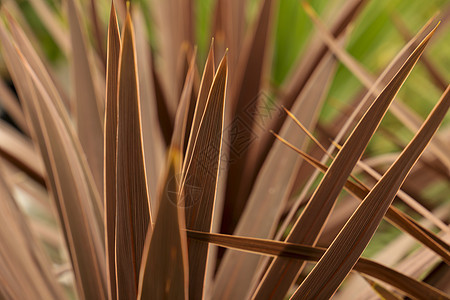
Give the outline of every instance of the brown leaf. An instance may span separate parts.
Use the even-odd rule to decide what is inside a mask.
[[[434,251],[434,252],[442,257],[442,259],[450,263],[450,258],[449,245],[446,243],[432,232],[422,226],[413,219],[393,206],[390,206],[386,214],[386,220],[401,230],[409,234],[417,240]],[[278,139],[299,154],[309,163],[325,174],[328,169],[329,168],[309,155],[300,150],[284,139],[275,134]],[[357,184],[349,180],[347,180],[344,187],[351,193],[356,196],[359,200],[363,200],[366,197],[370,190],[367,186],[359,182]]]
[[[186,129],[188,120],[188,114],[192,92],[193,85],[194,81],[195,70],[196,64],[196,49],[195,49],[190,60],[189,67],[185,80],[175,118],[174,130],[172,136],[171,147],[174,147],[178,149],[183,149],[185,142]],[[180,169],[178,173],[182,172],[180,167]]]
[[[49,299],[66,299],[66,296],[60,286],[51,270],[51,265],[43,250],[38,243],[37,239],[30,227],[25,216],[20,209],[12,195],[10,188],[3,175],[0,171],[0,193],[2,196],[2,201],[0,201],[0,238],[2,242],[0,246],[0,276],[2,283],[0,286],[0,293],[3,297],[11,299],[17,299],[21,298],[34,299],[42,298]]]
[[[118,104],[117,100],[118,90],[118,77],[119,59],[121,44],[119,31],[114,4],[114,0],[112,2],[108,30],[106,83],[105,117],[104,134],[104,187],[105,235],[108,286],[110,299],[117,299],[116,290],[117,290],[116,283],[115,249],[116,203],[116,179],[117,131]]]
[[[46,177],[44,165],[41,158],[36,150],[30,140],[26,138],[22,135],[10,125],[3,121],[0,121],[0,155],[20,169],[26,173],[32,178],[41,184],[45,186],[45,177]]]
[[[400,187],[438,128],[450,107],[450,86],[449,86],[421,128],[399,157],[370,192],[343,228],[312,271],[302,283],[293,296],[292,299],[313,299],[317,297],[331,297],[352,268],[369,242]]]
[[[147,39],[147,25],[145,21],[144,12],[142,8],[140,9],[134,9],[132,16],[135,27],[136,39],[136,48],[140,96],[142,130],[144,154],[146,169],[148,191],[151,202],[152,213],[156,214],[158,195],[158,184],[163,171],[166,152],[166,144],[163,137],[161,127],[165,124],[160,124],[158,114],[158,110],[156,93],[156,89],[152,72],[153,66],[150,45]],[[132,8],[136,8],[135,4]],[[173,129],[169,128],[170,132]]]
[[[84,35],[82,23],[81,23],[76,0],[67,0],[68,8],[68,17],[69,21],[72,55],[72,71],[75,93],[75,112],[78,135],[83,148],[86,154],[87,159],[99,191],[103,194],[103,105],[95,89],[93,72],[90,54],[87,47],[86,39]]]
[[[273,236],[274,232],[288,198],[294,175],[300,166],[301,161],[297,155],[288,149],[280,142],[275,142],[256,180],[246,206],[233,234],[244,236],[249,236],[261,238],[268,238]],[[254,290],[256,282],[254,278],[261,277],[255,271],[261,258],[243,253],[227,251],[222,261],[217,274],[213,297],[222,299],[231,298],[238,299],[247,297],[250,290]],[[327,55],[315,72],[295,103],[293,109],[294,114],[302,115],[302,119],[309,128],[315,127],[317,113],[323,103],[329,85],[333,76],[337,61],[331,55]],[[287,119],[281,130],[282,136],[287,136],[298,145],[303,145],[306,137],[298,134],[297,128],[291,119]],[[274,114],[279,112],[270,111]]]
[[[225,94],[227,82],[227,55],[225,54],[219,66],[211,87],[205,109],[194,144],[191,158],[186,167],[186,172],[182,174],[182,179],[181,190],[184,194],[186,213],[186,227],[192,229],[208,232],[211,230],[214,204],[216,196],[216,191],[222,143],[224,110],[225,104]],[[189,298],[197,299],[202,297],[208,246],[194,241],[189,244]]]
[[[400,67],[401,63],[413,50],[418,44],[436,25],[436,21],[433,17],[427,23],[419,32],[399,53],[385,70],[379,77],[379,80],[375,81],[371,74],[336,43],[333,37],[322,23],[310,5],[304,4],[305,10],[313,21],[319,30],[320,36],[327,44],[331,50],[346,66],[366,87],[374,96],[382,90],[383,86],[389,82],[394,75],[393,73]],[[400,101],[393,102],[391,110],[393,114],[413,132],[417,131],[423,121],[421,117],[411,109]],[[449,170],[450,167],[450,160],[447,154],[450,150],[444,141],[437,136],[430,145],[430,149],[436,157],[440,159]]]
[[[145,168],[141,136],[140,104],[137,73],[134,32],[130,15],[128,11],[122,34],[122,45],[119,62],[118,101],[117,162],[117,170],[116,195],[117,199],[116,216],[116,254],[117,290],[118,298],[135,299],[137,294],[139,271],[145,239],[151,220]]]
[[[186,235],[185,231],[180,229],[185,228],[184,213],[182,202],[183,195],[179,192],[179,171],[181,168],[182,153],[176,148],[171,148],[168,155],[168,164],[166,174],[159,192],[159,206],[153,230],[149,230],[147,234],[140,271],[138,299],[188,299],[188,259]]]
[[[75,154],[76,164],[79,164],[81,173],[88,186],[90,195],[89,199],[92,203],[96,217],[96,221],[100,230],[103,230],[103,206],[96,183],[94,181],[91,169],[87,164],[85,154],[81,147],[80,142],[73,129],[73,123],[64,104],[63,96],[61,95],[56,83],[47,71],[47,66],[40,58],[23,32],[15,21],[9,17],[9,22],[15,43],[23,56],[26,60],[29,66],[39,79],[40,84],[42,84],[52,104],[63,124],[64,129],[67,133],[71,143],[75,150]],[[22,97],[27,97],[29,100],[33,95],[25,95],[30,91],[22,91]],[[14,51],[12,51],[7,55],[13,55]],[[23,90],[29,89],[26,85]],[[24,70],[18,70],[15,72],[21,72]]]
[[[193,147],[198,134],[199,126],[202,119],[207,102],[209,93],[214,77],[215,72],[214,57],[214,40],[211,41],[210,49],[204,69],[201,82],[193,118],[193,123],[191,127],[190,135],[188,141],[188,145],[184,161],[183,168],[184,169],[187,167],[186,162],[189,162],[191,160]]]
[[[66,241],[74,270],[76,283],[80,297],[104,298],[106,294],[106,278],[101,270],[105,270],[104,260],[103,227],[101,213],[96,210],[95,192],[90,186],[80,158],[80,146],[64,115],[58,110],[57,99],[51,97],[32,68],[18,49],[14,48],[2,23],[0,25],[0,39],[2,40],[3,52],[8,62],[8,68],[12,75],[24,107],[26,116],[33,129],[33,138],[39,145],[49,179],[48,184],[53,194]]]
[[[269,47],[271,23],[275,2],[271,0],[265,0],[260,2],[259,14],[253,28],[244,43],[239,57],[235,72],[232,76],[232,85],[230,85],[230,103],[229,107],[230,115],[234,118],[240,118],[239,122],[245,123],[249,130],[241,130],[239,134],[239,139],[230,139],[230,149],[238,149],[239,147],[238,143],[244,140],[252,139],[253,129],[256,124],[257,120],[249,116],[245,111],[255,111],[259,104],[257,100],[263,84],[263,75],[267,70],[270,65]],[[227,231],[234,229],[236,225],[232,220],[237,220],[242,212],[250,191],[252,180],[257,173],[258,168],[254,166],[245,167],[249,160],[254,160],[249,154],[250,147],[239,149],[238,154],[231,150],[228,159],[234,163],[229,165],[227,176],[227,182],[225,196],[225,200],[228,208],[224,210],[223,217],[227,222],[223,225]],[[225,126],[233,126],[232,123]],[[231,49],[233,52],[238,50]],[[245,174],[248,172],[252,174]]]
[[[262,239],[252,238],[233,235],[218,234],[187,230],[187,238],[214,244],[231,249],[245,251],[251,253],[281,257],[298,260],[318,261],[326,249],[298,244]],[[376,278],[395,287],[408,294],[419,299],[426,299],[430,297],[438,299],[450,299],[447,295],[433,287],[425,283],[404,275],[397,271],[371,260],[360,257],[354,268],[354,270]]]
[[[434,31],[427,36],[406,61],[393,79],[384,89],[367,111],[349,137],[324,176],[287,238],[287,241],[314,245],[335,203],[336,199],[355,165],[361,156],[371,138],[396,95],[424,50]],[[293,262],[283,258],[277,258],[272,263],[255,293],[255,298],[260,299],[265,298],[269,295],[275,295],[279,298],[284,297],[292,283],[298,275],[303,263],[299,261]]]

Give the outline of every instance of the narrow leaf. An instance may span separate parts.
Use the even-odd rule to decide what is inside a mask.
[[[232,75],[232,85],[230,85],[230,103],[229,107],[230,115],[236,118],[248,126],[249,130],[241,130],[238,139],[230,139],[230,149],[240,149],[237,151],[230,151],[229,156],[229,160],[234,162],[228,168],[225,200],[228,208],[224,210],[223,218],[229,221],[222,226],[228,227],[224,230],[232,230],[236,225],[234,220],[237,220],[243,209],[250,192],[252,180],[257,174],[258,169],[253,166],[246,168],[245,167],[249,160],[253,161],[249,151],[250,147],[240,148],[239,142],[251,139],[254,132],[252,131],[258,120],[245,112],[252,111],[256,111],[258,104],[258,93],[260,93],[263,82],[263,75],[270,63],[268,60],[271,21],[274,10],[275,1],[269,0],[260,1],[259,14],[250,34],[243,44],[242,51],[239,55],[238,64],[235,71]],[[249,172],[252,174],[245,174]]]
[[[295,100],[305,86],[308,79],[328,51],[328,48],[320,40],[319,36],[315,36],[302,58],[299,64],[295,69],[289,80],[287,80],[284,88],[281,103],[290,109]],[[332,30],[333,36],[337,38],[343,34],[347,28],[358,15],[368,0],[352,0],[346,2],[345,6],[340,10],[333,25]],[[271,128],[275,131],[279,128]]]
[[[105,234],[108,287],[109,295],[110,299],[117,299],[116,292],[115,242],[116,210],[116,161],[117,149],[116,149],[118,106],[117,100],[119,59],[121,44],[119,31],[114,4],[112,0],[108,31],[106,86],[104,138],[104,188]]]
[[[0,295],[5,298],[14,299],[22,298],[33,299],[66,299],[64,294],[51,269],[51,265],[40,246],[24,215],[17,204],[5,179],[2,172],[0,172],[0,193],[2,196],[2,201],[0,201],[0,237],[2,242],[0,246],[0,279],[2,283],[0,286]]]
[[[408,174],[428,144],[444,118],[450,106],[450,87],[449,85],[438,103],[430,114],[418,133],[403,151],[400,156],[370,192],[346,224],[315,267],[293,295],[292,299],[313,299],[317,297],[331,297],[353,267],[375,232],[380,222]]]
[[[409,234],[423,244],[431,249],[437,254],[441,256],[446,262],[450,263],[450,258],[449,245],[433,233],[418,223],[413,219],[393,206],[390,206],[385,217],[389,222],[398,228]],[[299,154],[310,164],[325,174],[328,169],[329,168],[307,154],[300,150],[284,139],[275,134],[278,139]],[[345,188],[360,200],[362,200],[366,197],[370,190],[370,189],[363,184],[356,184],[348,179],[344,187]]]
[[[163,183],[159,192],[159,207],[153,231],[148,231],[145,245],[140,274],[138,299],[188,299],[188,258],[187,249],[186,232],[180,229],[185,227],[184,214],[184,210],[182,204],[183,196],[179,191],[179,171],[181,168],[181,162],[182,154],[177,148],[172,148],[169,152],[167,171]]]
[[[298,260],[318,261],[327,249],[292,243],[230,235],[209,233],[187,230],[187,238],[194,239],[205,242],[232,249],[276,257],[281,257]],[[433,287],[423,282],[414,279],[374,261],[360,257],[355,266],[354,270],[376,278],[395,287],[408,294],[419,299],[426,299],[430,298],[443,299],[450,299],[447,295]]]
[[[81,147],[78,137],[73,129],[72,121],[64,104],[62,96],[56,84],[48,72],[45,63],[41,60],[24,33],[13,19],[9,17],[9,24],[10,24],[14,40],[20,50],[21,54],[26,60],[29,66],[39,79],[39,81],[48,95],[53,107],[56,109],[56,113],[63,123],[64,128],[75,151],[74,162],[81,167],[80,174],[83,176],[89,190],[89,201],[91,201],[94,208],[97,223],[99,228],[103,231],[103,204],[99,195],[99,191],[92,175],[91,168],[87,165],[85,155]],[[26,97],[31,100],[32,95],[26,94],[30,92],[20,91],[19,94],[22,93],[21,97]],[[13,50],[5,48],[7,55],[15,55]],[[9,48],[11,41],[4,39],[5,47]],[[23,72],[19,69],[14,72]],[[29,89],[26,86],[21,89]]]
[[[23,54],[14,48],[2,24],[0,24],[0,37],[9,70],[18,89],[21,100],[24,106],[25,114],[33,129],[33,138],[39,145],[49,178],[48,184],[53,194],[66,241],[74,270],[79,296],[83,298],[87,297],[102,298],[106,297],[106,280],[102,271],[105,267],[102,257],[104,257],[101,216],[96,213],[94,195],[90,188],[77,152],[80,147],[66,123],[55,105],[55,99],[51,99],[40,80],[32,68],[24,58]],[[72,228],[79,228],[73,231]]]
[[[73,77],[75,93],[75,111],[78,134],[99,191],[103,194],[103,127],[103,107],[97,94],[95,88],[90,54],[87,49],[87,44],[85,38],[76,0],[67,1],[68,16],[70,28],[70,36],[71,40]]]
[[[301,161],[297,155],[288,149],[280,142],[276,141],[266,159],[255,182],[246,207],[233,234],[244,236],[249,236],[261,238],[268,238],[272,237],[281,216],[283,208],[287,201],[294,177],[300,167]],[[263,275],[254,273],[261,259],[255,256],[231,251],[227,251],[222,261],[217,274],[214,290],[214,299],[231,297],[237,299],[248,297],[248,293],[253,291],[257,284],[256,279]],[[321,108],[336,68],[336,61],[332,55],[327,55],[315,71],[307,85],[294,104],[293,113],[302,116],[302,121],[310,128],[314,128],[318,112]],[[298,130],[292,119],[286,119],[281,130],[282,135],[288,137],[297,145],[303,145],[306,137],[298,134]]]
[[[199,126],[202,119],[208,98],[209,93],[214,77],[215,72],[214,57],[214,40],[212,40],[209,53],[206,61],[203,73],[197,100],[194,113],[193,122],[191,129],[187,148],[183,166],[184,172],[186,167],[187,167],[186,162],[191,161],[193,147],[195,143],[196,138],[198,134]]]
[[[186,129],[188,120],[188,114],[192,92],[193,84],[194,82],[196,54],[196,48],[193,53],[189,64],[189,68],[186,76],[180,99],[175,118],[174,131],[172,135],[171,147],[175,147],[178,149],[182,149],[185,142]],[[182,172],[180,167],[180,169],[178,173]]]
[[[139,271],[146,234],[151,220],[145,168],[141,136],[140,104],[137,73],[134,31],[130,15],[128,11],[122,35],[122,45],[119,62],[118,93],[118,121],[117,144],[117,180],[116,187],[117,191],[116,224],[116,253],[117,293],[118,298],[135,299],[137,294]]]
[[[212,219],[217,187],[217,183],[222,143],[224,113],[225,101],[225,94],[227,82],[227,55],[225,54],[219,66],[211,87],[208,98],[193,149],[192,156],[187,165],[186,172],[182,177],[183,178],[181,190],[185,195],[186,219],[186,227],[192,229],[201,231],[210,232],[212,224]],[[206,263],[208,250],[208,245],[193,241],[189,243],[189,298],[198,299],[202,297]]]
[[[147,181],[149,196],[151,200],[151,205],[152,213],[156,214],[158,195],[158,184],[163,171],[166,152],[166,145],[162,133],[162,124],[159,122],[156,89],[152,72],[153,66],[152,60],[152,55],[149,42],[147,39],[147,25],[145,21],[144,13],[143,9],[134,9],[132,15],[135,27],[136,37],[136,47],[139,83],[141,112],[141,119],[142,125],[144,155],[146,168]]]
[[[287,241],[311,245],[315,244],[328,217],[335,204],[336,199],[355,165],[361,156],[374,132],[378,127],[382,119],[399,90],[424,50],[434,31],[425,37],[425,38],[406,61],[393,79],[384,89],[367,111],[349,137],[326,173],[288,236]],[[273,261],[255,294],[257,299],[261,299],[271,295],[277,295],[277,300],[285,296],[291,284],[298,275],[303,263],[299,261],[294,262],[281,258]]]
[[[70,47],[70,38],[68,34],[67,30],[63,25],[56,13],[52,12],[52,8],[50,7],[49,3],[43,0],[30,0],[29,2],[33,7],[43,24],[44,25],[55,42],[59,47],[64,54],[69,55],[71,50]]]
[[[402,58],[408,56],[423,36],[432,30],[436,25],[436,21],[432,18],[420,31],[402,50],[386,69],[384,73],[380,76],[381,81],[376,81],[368,71],[355,60],[335,42],[333,37],[327,30],[325,26],[320,20],[310,5],[304,4],[305,10],[313,21],[319,30],[320,36],[341,61],[345,64],[348,69],[352,71],[355,75],[367,88],[375,93],[381,92],[383,85],[387,83],[393,76],[392,72],[398,68]],[[393,114],[413,132],[417,131],[423,121],[420,116],[400,101],[393,102],[391,110]],[[450,160],[447,154],[450,150],[444,141],[437,136],[433,141],[430,148],[434,155],[441,160],[448,169],[450,169]]]

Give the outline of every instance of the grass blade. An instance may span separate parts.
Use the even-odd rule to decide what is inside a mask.
[[[121,44],[119,31],[114,3],[114,1],[112,1],[108,30],[107,60],[106,81],[105,117],[104,134],[104,188],[105,236],[108,288],[110,299],[117,299],[116,289],[115,242],[116,210],[116,184],[117,180],[116,171],[116,159],[117,151],[116,147],[117,131],[118,104],[117,100],[118,90],[118,77],[119,59]]]
[[[130,15],[128,11],[122,34],[122,47],[120,52],[118,86],[118,121],[117,144],[117,176],[116,241],[116,256],[117,290],[118,298],[135,299],[137,294],[139,272],[146,235],[151,219],[143,152],[141,136],[140,104],[137,73],[134,31]]]
[[[181,203],[183,196],[179,192],[179,183],[177,177],[181,168],[181,162],[182,154],[178,149],[173,148],[169,151],[168,164],[168,169],[159,193],[160,195],[158,212],[153,231],[149,230],[146,240],[140,274],[138,299],[188,299],[188,260],[186,234],[181,228],[185,228],[184,219],[184,211]]]
[[[433,136],[446,114],[450,106],[450,85],[414,138],[403,151],[400,156],[366,197],[327,250],[313,270],[303,282],[292,297],[294,299],[313,299],[317,297],[331,297],[352,268],[375,232],[379,224],[403,182]]]
[[[211,87],[206,105],[199,128],[197,136],[194,143],[192,156],[186,167],[186,173],[182,175],[183,181],[182,180],[181,191],[185,193],[186,221],[186,227],[192,229],[208,232],[211,230],[214,205],[216,196],[217,182],[219,170],[220,157],[222,145],[223,125],[225,102],[225,94],[227,82],[227,55],[225,54],[219,66]],[[208,249],[208,245],[192,241],[189,245],[189,298],[198,299],[202,297],[206,263]]]
[[[334,205],[335,201],[352,170],[364,151],[370,139],[379,125],[382,119],[399,90],[424,50],[434,31],[425,37],[425,38],[406,61],[393,79],[378,96],[349,137],[328,170],[288,236],[287,241],[314,245]],[[298,261],[294,262],[284,259],[275,259],[270,266],[255,295],[258,300],[274,294],[278,300],[285,296],[292,282],[298,275],[302,267],[302,263]]]

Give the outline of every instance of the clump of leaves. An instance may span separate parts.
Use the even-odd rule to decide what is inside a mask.
[[[0,26],[1,52],[19,98],[0,80],[0,102],[17,127],[0,120],[0,215],[0,294],[6,299],[282,299],[368,298],[377,295],[382,298],[449,299],[450,256],[447,200],[429,200],[425,193],[406,193],[407,182],[424,191],[442,182],[448,187],[450,164],[448,130],[439,129],[450,106],[450,89],[445,78],[424,53],[430,43],[443,36],[450,16],[449,10],[429,20],[413,38],[397,16],[392,16],[408,42],[376,78],[345,49],[353,24],[367,2],[363,0],[350,0],[332,15],[332,25],[325,25],[311,6],[303,2],[303,8],[317,30],[291,74],[280,87],[269,85],[273,25],[277,1],[261,0],[254,21],[247,21],[245,1],[216,1],[212,39],[205,63],[197,61],[194,33],[194,2],[175,0],[128,5],[123,2],[91,1],[89,13],[82,14],[79,0],[64,1],[67,28],[55,9],[61,2],[30,0],[32,6],[70,66],[61,70],[43,54],[38,41],[14,1],[4,1]],[[319,116],[340,62],[367,88],[352,101],[351,107],[328,126]],[[400,89],[419,61],[435,86],[442,94],[425,120],[397,98]],[[383,218],[402,233],[374,257],[364,257],[364,250],[379,234]],[[376,131],[403,150],[399,154],[371,155],[365,152]],[[414,134],[406,146],[401,138],[380,124],[388,111]],[[111,3],[109,23],[99,16],[98,7]],[[150,4],[151,15],[144,14],[144,4]],[[68,71],[72,82],[68,85],[63,81]],[[93,29],[85,32],[85,22]]]

